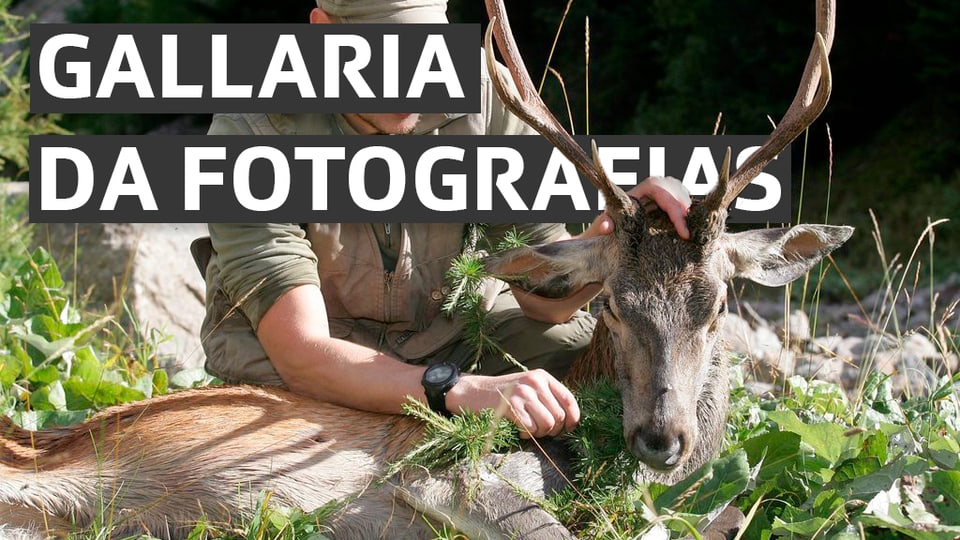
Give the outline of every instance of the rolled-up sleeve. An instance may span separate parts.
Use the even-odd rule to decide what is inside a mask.
[[[281,295],[294,287],[307,284],[319,285],[316,257],[299,224],[279,223],[252,223],[248,224],[208,224],[212,244],[217,256],[223,290],[234,306],[238,305],[256,329],[262,316]]]

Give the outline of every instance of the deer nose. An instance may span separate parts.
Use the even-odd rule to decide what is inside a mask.
[[[652,430],[648,431],[640,429],[636,431],[634,437],[634,452],[641,461],[652,468],[664,471],[670,470],[679,465],[686,448],[686,437],[682,432],[676,431],[656,432]]]

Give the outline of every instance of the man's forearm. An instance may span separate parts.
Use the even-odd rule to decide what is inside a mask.
[[[325,322],[326,316],[320,291],[315,286],[301,286],[287,292],[266,312],[258,328],[258,335],[264,348],[281,377],[292,391],[353,408],[390,413],[399,413],[408,395],[425,401],[420,381],[425,367],[409,365],[371,349],[329,336]]]

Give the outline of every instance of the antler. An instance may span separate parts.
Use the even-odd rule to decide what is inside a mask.
[[[813,46],[807,61],[797,94],[784,116],[764,144],[748,158],[746,162],[734,172],[729,181],[725,183],[726,171],[722,171],[720,182],[704,203],[711,208],[727,208],[740,193],[763,169],[772,160],[783,150],[818,117],[825,107],[830,96],[831,88],[831,75],[828,56],[833,40],[835,25],[835,0],[817,0],[817,29]]]
[[[632,214],[636,208],[634,202],[621,188],[611,181],[600,164],[595,143],[592,144],[593,160],[560,124],[541,99],[528,74],[512,33],[502,0],[487,0],[486,5],[490,21],[485,37],[486,57],[490,74],[496,90],[508,108],[542,135],[568,158],[587,179],[600,190],[605,199],[608,213],[615,214],[619,213]],[[519,96],[512,92],[496,65],[492,45],[492,36],[495,31],[498,47],[519,91]]]

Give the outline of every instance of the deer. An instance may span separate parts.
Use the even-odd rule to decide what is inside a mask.
[[[425,434],[422,422],[412,417],[364,412],[314,400],[280,388],[225,386],[187,390],[106,409],[81,424],[31,433],[0,417],[0,525],[0,535],[33,538],[67,534],[106,521],[115,537],[146,532],[161,538],[185,539],[200,515],[209,522],[229,524],[252,514],[259,494],[269,492],[274,502],[307,510],[338,504],[327,525],[335,538],[431,538],[436,523],[451,525],[471,538],[574,538],[573,534],[535,502],[567,484],[563,460],[552,457],[548,445],[484,457],[479,475],[458,465],[442,471],[409,470],[384,478],[388,465],[403,456]],[[731,175],[728,150],[715,190],[693,204],[687,218],[691,238],[682,240],[665,214],[647,201],[633,199],[607,177],[594,150],[593,158],[566,132],[539,97],[516,46],[502,0],[486,0],[490,21],[485,38],[488,66],[499,94],[508,107],[560,150],[602,193],[615,230],[609,235],[514,248],[485,258],[486,269],[509,283],[544,296],[560,296],[592,283],[602,283],[604,303],[590,346],[564,380],[571,388],[606,377],[621,390],[623,434],[627,447],[645,466],[637,479],[676,482],[719,453],[727,411],[728,365],[719,334],[726,314],[727,284],[736,277],[775,287],[794,280],[852,236],[852,227],[804,224],[731,233],[725,227],[727,209],[755,176],[818,117],[829,99],[831,81],[828,54],[833,40],[835,0],[816,0],[816,35],[794,100],[765,143]],[[493,35],[514,85],[494,62]]]

